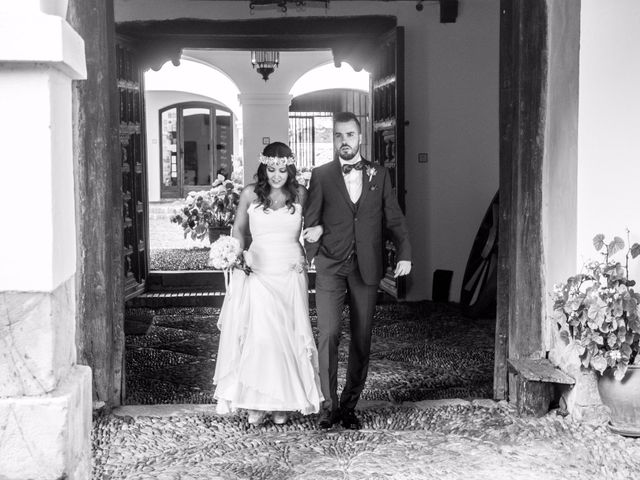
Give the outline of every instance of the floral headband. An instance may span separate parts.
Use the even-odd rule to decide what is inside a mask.
[[[272,168],[279,168],[283,166],[294,165],[295,163],[295,156],[292,152],[291,156],[285,157],[275,157],[265,156],[260,153],[259,159],[261,163],[266,165]]]

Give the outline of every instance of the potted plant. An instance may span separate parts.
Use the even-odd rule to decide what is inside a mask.
[[[222,234],[229,234],[234,221],[239,198],[240,185],[234,184],[230,179],[216,184],[210,190],[196,191],[189,192],[182,207],[169,219],[173,223],[177,223],[182,227],[185,239],[189,236],[194,240],[202,240],[206,238],[212,243]]]
[[[603,234],[597,234],[592,243],[602,259],[586,263],[583,272],[569,278],[565,282],[554,287],[554,314],[566,352],[583,366],[599,372],[598,387],[603,403],[611,409],[611,429],[626,435],[640,436],[640,337],[640,293],[634,291],[635,281],[629,279],[628,272],[629,260],[640,255],[640,245],[636,243],[628,248],[624,256],[624,265],[612,257],[625,249],[625,241],[617,236],[607,243]]]

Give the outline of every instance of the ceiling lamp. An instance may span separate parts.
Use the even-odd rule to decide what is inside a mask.
[[[253,68],[256,68],[257,72],[261,75],[265,82],[268,80],[270,74],[273,73],[279,64],[279,51],[263,50],[251,51],[251,63]]]

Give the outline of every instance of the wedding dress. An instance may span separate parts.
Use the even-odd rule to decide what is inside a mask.
[[[252,240],[248,256],[252,272],[248,277],[241,269],[234,270],[218,323],[221,334],[214,378],[218,413],[226,413],[240,409],[271,411],[299,411],[304,414],[317,413],[323,399],[318,374],[318,357],[309,319],[308,296],[308,283],[303,250],[299,240],[302,222],[302,207],[296,203],[294,212],[285,207],[274,211],[252,203],[248,210]]]

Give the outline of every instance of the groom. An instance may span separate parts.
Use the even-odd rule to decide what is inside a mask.
[[[311,178],[305,216],[305,227],[323,226],[304,230],[309,260],[315,257],[316,273],[316,300],[319,334],[319,373],[324,401],[319,419],[319,426],[326,429],[341,420],[344,428],[360,430],[361,423],[354,411],[367,377],[373,320],[379,282],[383,275],[383,226],[393,234],[398,260],[394,276],[408,275],[411,269],[411,252],[405,220],[392,190],[388,169],[363,159],[360,154],[361,128],[356,116],[348,111],[334,115],[334,146],[336,157],[333,161],[313,169]],[[343,306],[347,292],[349,296],[350,326],[351,338],[350,342],[346,383],[338,403],[337,389],[338,347]]]

